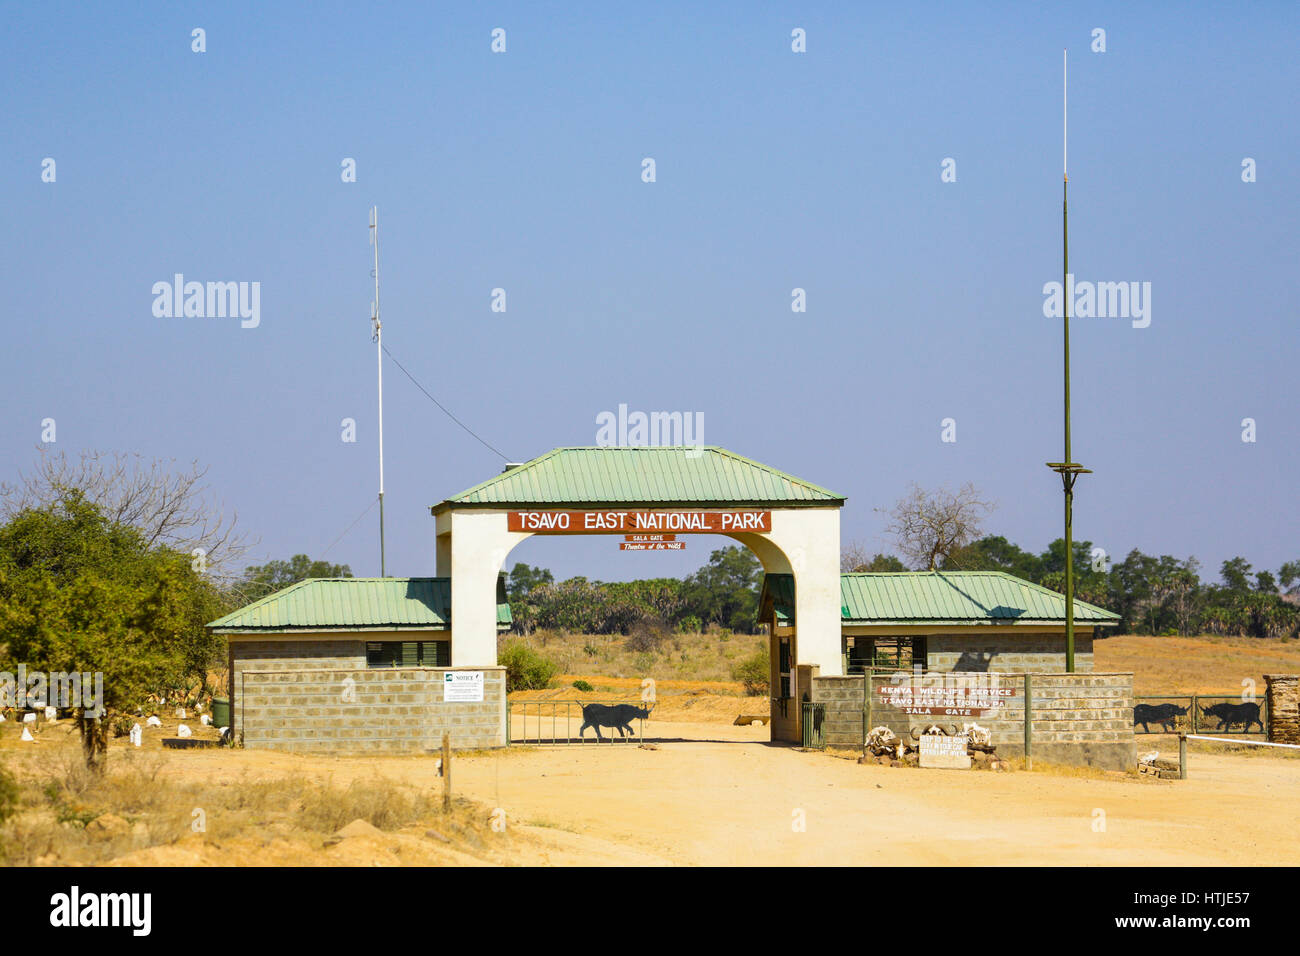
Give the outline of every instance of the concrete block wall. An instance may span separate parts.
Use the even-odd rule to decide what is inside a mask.
[[[321,636],[308,639],[263,639],[253,640],[231,639],[230,644],[232,703],[232,733],[237,740],[243,731],[243,705],[241,687],[246,672],[257,670],[283,671],[317,669],[366,669],[366,639],[338,639]],[[380,634],[371,639],[377,640],[402,639],[388,634]],[[429,639],[422,636],[407,639]]]
[[[927,637],[927,671],[947,672],[1050,673],[1060,671],[1065,667],[1065,650],[1064,635],[1038,634],[992,634],[975,636],[969,634],[931,635]],[[1086,673],[1093,671],[1093,639],[1090,631],[1075,631],[1075,673]]]
[[[506,744],[506,710],[505,669],[500,666],[447,668],[364,668],[338,669],[246,670],[242,676],[242,730],[244,747],[306,752],[355,753],[419,753],[440,750],[444,731],[450,734],[453,749],[497,748]],[[480,702],[448,702],[443,699],[444,673],[470,670],[484,673],[484,700]]]
[[[1300,675],[1264,675],[1267,691],[1268,716],[1267,739],[1271,742],[1290,744],[1300,744]]]
[[[1128,770],[1136,766],[1136,747],[1132,723],[1132,674],[1032,674],[1031,683],[1032,754],[1044,762]],[[963,723],[974,722],[990,730],[999,755],[1016,757],[1024,755],[1024,674],[993,673],[926,675],[919,684],[935,686],[944,680],[973,687],[996,686],[1006,692],[1001,705],[981,717],[958,713],[910,714],[892,703],[880,688],[890,683],[887,678],[876,677],[872,701],[870,727],[885,726],[910,741],[913,728],[919,731],[933,723],[959,732]],[[862,747],[862,677],[813,677],[813,701],[825,704],[825,738],[827,746]]]

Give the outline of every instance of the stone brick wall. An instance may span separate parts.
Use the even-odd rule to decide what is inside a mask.
[[[309,639],[279,639],[251,640],[231,639],[230,644],[232,691],[232,732],[237,740],[243,731],[243,708],[241,685],[246,672],[254,670],[284,671],[310,669],[333,669],[366,668],[366,641],[362,639],[335,639],[322,636]],[[401,639],[382,634],[372,639]]]
[[[1132,674],[1032,674],[1031,680],[1032,755],[1045,762],[1129,770],[1137,764],[1132,722]],[[972,673],[935,675],[921,679],[934,685],[944,680],[973,687],[997,686],[1003,693],[1000,705],[984,715],[940,714],[909,714],[891,702],[880,689],[890,683],[887,678],[875,678],[870,726],[887,726],[896,734],[909,740],[914,727],[918,732],[933,723],[960,731],[963,723],[974,722],[990,729],[998,754],[1014,758],[1024,755],[1024,674]],[[862,676],[813,677],[813,702],[825,703],[825,739],[828,747],[862,747]]]
[[[1004,633],[931,635],[927,637],[927,670],[945,672],[993,672],[1012,673],[1037,672],[1050,673],[1063,670],[1065,666],[1064,632],[1058,635]],[[1093,668],[1093,638],[1090,631],[1077,630],[1075,637],[1075,669],[1077,673],[1091,672]]]
[[[1267,739],[1271,742],[1291,744],[1300,744],[1300,675],[1264,675],[1267,689],[1268,720]]]
[[[495,666],[466,668],[403,668],[301,669],[277,671],[249,670],[242,675],[243,739],[244,747],[300,751],[344,753],[369,752],[414,753],[440,750],[443,732],[449,733],[455,750],[505,746],[506,720],[505,668]],[[484,672],[484,702],[445,702],[443,676],[449,670]]]
[[[445,640],[446,633],[421,631],[337,637],[324,634],[290,638],[230,640],[233,733],[247,747],[316,752],[421,752],[440,749],[443,731],[450,732],[452,747],[459,749],[505,746],[506,702],[504,669],[496,666],[465,668],[367,668],[366,640]],[[449,670],[484,671],[484,699],[483,703],[444,702],[442,676]],[[343,700],[343,691],[350,677],[356,700]]]

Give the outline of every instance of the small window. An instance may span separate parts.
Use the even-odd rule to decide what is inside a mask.
[[[450,667],[450,642],[445,640],[437,641],[375,642],[367,642],[366,648],[367,666],[373,668],[396,667]]]

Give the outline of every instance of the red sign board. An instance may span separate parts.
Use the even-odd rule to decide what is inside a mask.
[[[513,511],[507,513],[508,531],[541,534],[592,534],[613,533],[636,534],[671,532],[676,533],[766,533],[771,531],[771,512],[746,510],[730,511],[635,511],[592,510],[588,511]]]

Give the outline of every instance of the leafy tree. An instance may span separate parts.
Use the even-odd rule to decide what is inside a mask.
[[[1227,588],[1232,591],[1243,592],[1251,590],[1249,579],[1252,565],[1240,556],[1224,561],[1221,567],[1221,576]]]
[[[1011,543],[1004,536],[985,536],[954,552],[944,559],[943,568],[954,570],[995,570],[1009,572],[1030,581],[1039,582],[1043,575],[1043,559]]]
[[[1278,579],[1282,587],[1288,595],[1300,592],[1300,561],[1291,561],[1283,564],[1279,570]]]
[[[243,579],[235,587],[245,601],[251,602],[309,578],[346,578],[354,576],[348,565],[331,564],[321,560],[312,560],[305,554],[297,554],[287,561],[273,560],[263,565],[250,566],[245,569]]]
[[[195,569],[188,554],[149,544],[139,530],[110,520],[78,492],[70,491],[50,506],[18,511],[0,529],[0,629],[6,658],[23,662],[33,671],[102,675],[102,710],[74,701],[87,766],[102,770],[109,723],[115,714],[129,714],[144,706],[148,695],[169,692],[197,678],[203,681],[222,644],[203,625],[229,607],[223,595]]]
[[[526,601],[531,593],[540,586],[554,584],[553,573],[548,569],[540,568],[532,568],[528,564],[520,562],[513,567],[508,577],[507,592],[510,602]]]
[[[8,519],[23,511],[54,505],[72,492],[95,504],[110,522],[136,528],[148,546],[165,546],[188,554],[199,548],[206,566],[214,571],[238,561],[248,551],[245,536],[236,529],[237,515],[226,518],[211,497],[205,478],[207,470],[196,461],[180,471],[173,460],[155,459],[148,461],[137,455],[84,450],[75,462],[64,452],[49,452],[42,446],[36,466],[30,473],[20,475],[18,483],[0,485],[0,515]]]
[[[722,625],[736,631],[752,633],[756,625],[758,586],[761,576],[761,566],[750,550],[737,546],[731,546],[711,552],[708,563],[686,579],[684,589],[685,605],[688,612],[704,622]]]

